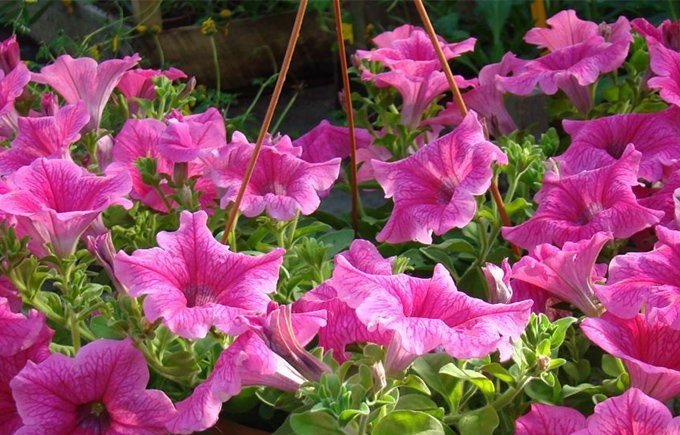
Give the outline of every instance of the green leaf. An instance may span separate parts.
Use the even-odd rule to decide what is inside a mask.
[[[498,363],[492,363],[480,367],[480,371],[489,373],[498,379],[506,383],[510,384],[515,381],[512,375],[502,366]]]
[[[496,410],[491,406],[484,406],[486,407],[465,414],[461,416],[457,424],[459,430],[461,435],[492,435],[499,424],[499,419]]]
[[[624,373],[625,373],[618,361],[618,359],[608,354],[604,354],[602,357],[602,361],[601,366],[603,371],[608,375],[615,378]]]
[[[412,374],[408,374],[402,381],[402,386],[408,388],[415,390],[427,395],[432,394],[426,383],[419,377]]]
[[[419,394],[408,394],[400,397],[396,405],[395,410],[409,410],[425,412],[440,420],[444,417],[444,409],[438,406],[433,400],[426,396]]]
[[[331,258],[338,253],[348,248],[354,237],[354,231],[351,229],[345,229],[337,231],[329,232],[317,238],[318,241],[331,246],[327,254],[328,258]]]
[[[449,363],[440,369],[440,374],[443,374],[468,381],[477,387],[484,395],[488,400],[492,399],[495,393],[495,388],[493,382],[492,382],[482,374],[472,370],[467,370],[461,369],[454,363]]]
[[[387,415],[378,422],[371,434],[377,435],[445,435],[445,431],[441,422],[432,416],[424,412],[400,410],[392,412]],[[319,435],[318,431],[313,435]]]
[[[564,340],[566,331],[571,325],[577,321],[577,319],[573,317],[564,317],[552,323],[553,331],[551,338],[551,348],[554,349],[559,348],[562,344]]]
[[[318,435],[322,434],[337,435],[344,435],[344,433],[341,429],[337,420],[332,416],[325,412],[304,412],[306,413],[295,414],[291,414],[289,421],[294,433],[300,435]]]

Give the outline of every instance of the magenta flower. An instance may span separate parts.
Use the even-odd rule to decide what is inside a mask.
[[[667,406],[636,388],[631,388],[619,396],[610,398],[596,405],[594,412],[587,420],[587,428],[577,432],[573,435],[615,435],[624,434],[675,435],[680,433],[680,417],[673,418]]]
[[[16,38],[15,34],[0,43],[0,70],[7,74],[13,70],[20,62],[20,50]]]
[[[144,310],[146,318],[153,322],[162,317],[169,330],[180,336],[191,339],[204,338],[212,325],[228,335],[236,335],[246,330],[241,315],[265,313],[270,299],[267,295],[275,290],[284,250],[277,249],[265,255],[256,256],[234,253],[215,239],[207,226],[207,215],[203,210],[192,214],[184,210],[180,217],[180,228],[174,232],[162,232],[157,235],[158,248],[136,250],[131,256],[119,251],[114,261],[114,271],[119,281],[128,288],[131,296],[148,295],[144,300]]]
[[[546,95],[553,95],[560,89],[568,96],[577,109],[583,113],[587,113],[593,104],[587,86],[597,81],[601,74],[613,71],[622,65],[626,58],[632,37],[628,20],[624,17],[620,17],[615,24],[602,26],[601,35],[589,23],[578,20],[573,11],[563,11],[550,19],[553,29],[533,29],[527,33],[527,42],[550,48],[552,53],[525,63],[517,69],[511,77],[498,77],[499,84],[505,91],[518,95],[529,95],[537,85]]]
[[[586,336],[594,343],[613,356],[623,360],[630,376],[630,385],[641,390],[646,394],[661,401],[667,401],[680,394],[680,355],[676,348],[669,348],[668,343],[674,343],[680,340],[680,331],[671,325],[676,315],[668,316],[653,307],[645,314],[639,314],[631,319],[622,319],[605,312],[600,319],[588,318],[583,321],[581,328]]]
[[[386,225],[377,236],[377,240],[392,243],[400,243],[411,240],[427,244],[432,243],[432,232],[441,235],[454,228],[462,228],[472,220],[477,208],[474,196],[484,194],[489,187],[492,175],[492,162],[507,164],[507,158],[498,147],[485,139],[481,126],[474,112],[470,112],[457,129],[425,146],[406,159],[390,163],[373,161],[376,178],[384,190],[386,198],[394,198],[394,209]]]
[[[499,349],[501,360],[507,360],[512,354],[511,340],[518,339],[528,322],[531,302],[525,301],[513,304],[489,304],[458,291],[450,276],[443,266],[436,264],[432,279],[414,278],[404,274],[394,275],[377,275],[365,273],[351,265],[345,258],[337,256],[335,272],[328,284],[336,289],[339,298],[350,307],[355,309],[357,317],[367,328],[369,332],[392,333],[392,339],[388,347],[387,366],[389,370],[404,370],[415,358],[441,346],[449,354],[459,359],[481,358]]]
[[[126,174],[98,177],[73,163],[65,160],[39,158],[30,165],[18,169],[9,180],[10,192],[0,195],[0,211],[13,215],[20,230],[31,236],[29,247],[34,254],[41,256],[47,254],[42,244],[49,242],[57,256],[64,257],[74,253],[79,238],[87,228],[104,210],[113,205],[131,206],[130,201],[122,197],[130,191],[131,186],[130,179]]]
[[[581,413],[574,409],[562,406],[555,406],[540,404],[532,404],[530,412],[525,414],[516,420],[515,425],[515,435],[570,435],[581,429],[586,428],[586,419]]]
[[[0,71],[0,140],[11,137],[17,129],[17,124],[18,114],[14,106],[14,102],[23,92],[25,87],[31,79],[31,73],[23,63],[19,63],[16,67],[6,74]]]
[[[364,59],[372,61],[377,61],[394,71],[400,71],[414,75],[426,75],[430,72],[440,70],[441,66],[432,43],[427,33],[422,28],[410,25],[402,25],[394,30],[382,33],[373,38],[373,42],[379,48],[369,51],[357,50],[356,55],[357,59]],[[473,51],[476,42],[476,38],[469,38],[458,43],[447,43],[442,37],[438,36],[439,42],[445,56],[449,60],[467,52]]]
[[[374,82],[375,86],[380,88],[393,87],[400,93],[402,98],[401,119],[403,124],[411,129],[418,127],[423,114],[433,101],[449,89],[449,85],[445,75],[442,71],[432,71],[427,74],[412,74],[399,70],[390,71],[377,74],[364,70],[361,76],[362,80]],[[457,74],[454,78],[459,88],[466,88],[476,84],[475,80],[466,80]]]
[[[290,392],[296,391],[306,380],[282,358],[272,351],[255,332],[250,331],[241,335],[220,355],[210,376],[194,390],[191,396],[176,404],[177,414],[166,426],[171,433],[188,434],[208,429],[216,424],[223,403],[240,392],[243,386],[262,385]]]
[[[132,340],[127,339],[122,341],[99,339],[83,347],[73,359],[61,354],[53,354],[39,364],[28,362],[26,366],[10,383],[19,413],[25,425],[16,433],[25,435],[41,433],[65,434],[76,433],[106,433],[165,434],[165,424],[176,412],[169,398],[161,390],[145,390],[149,380],[149,373],[143,354],[133,346]]]
[[[214,108],[210,108],[205,112],[198,114],[186,116],[175,110],[168,119],[168,126],[161,135],[157,147],[159,154],[163,157],[173,162],[189,162],[209,154],[213,151],[226,145],[226,131],[224,121],[218,110]]]
[[[21,311],[22,304],[22,300],[19,296],[18,291],[11,281],[5,276],[0,276],[0,300],[3,298],[7,300],[7,304],[11,311],[17,313]]]
[[[513,120],[507,111],[503,99],[503,92],[498,89],[496,75],[507,76],[523,63],[511,53],[506,53],[500,62],[484,66],[480,71],[477,85],[463,94],[463,99],[468,107],[478,113],[481,118],[485,119],[490,132],[496,136],[509,134],[517,128]],[[428,119],[424,123],[430,125],[436,125],[455,126],[459,125],[463,118],[458,107],[455,103],[447,103],[446,108],[440,112],[436,117]]]
[[[553,243],[560,246],[569,241],[574,242],[590,238],[598,232],[603,231],[613,233],[614,238],[627,238],[638,232],[659,222],[663,212],[642,207],[637,201],[631,187],[638,184],[637,175],[641,154],[629,146],[618,161],[603,167],[553,181],[544,180],[537,210],[529,220],[515,227],[503,227],[502,233],[506,240],[529,250],[542,243]]]
[[[668,228],[675,229],[680,229],[680,204],[677,202],[680,197],[680,191],[676,190],[680,188],[680,161],[675,161],[671,164],[663,165],[661,180],[654,183],[652,187],[645,189],[642,195],[638,194],[638,201],[642,206],[653,209],[663,211],[664,215],[659,224]]]
[[[680,106],[680,52],[672,50],[658,42],[648,43],[650,59],[650,69],[656,75],[648,80],[647,84],[650,88],[659,90],[660,97],[665,101],[676,106]]]
[[[29,360],[37,363],[48,357],[50,352],[48,347],[54,332],[46,326],[45,315],[34,310],[30,310],[27,318],[22,314],[15,314],[6,299],[0,298],[0,327],[3,332],[0,342],[0,433],[7,434],[12,434],[23,425],[17,410],[10,386],[10,382],[23,368]]]
[[[530,412],[516,420],[516,435],[619,435],[623,434],[674,435],[680,432],[680,418],[673,418],[668,408],[662,403],[648,396],[636,388],[631,388],[619,396],[610,398],[596,405],[594,413],[586,420],[584,416],[577,411],[568,407],[533,404]]]
[[[23,166],[29,165],[36,159],[41,157],[70,159],[69,146],[79,140],[80,136],[79,132],[88,123],[89,116],[83,103],[79,103],[72,105],[68,105],[58,110],[54,116],[31,117],[19,117],[18,122],[18,132],[16,137],[13,141],[10,149],[0,155],[0,175],[10,174]]]
[[[531,284],[549,293],[563,301],[569,302],[589,317],[597,317],[601,311],[596,305],[594,296],[593,277],[596,259],[604,246],[612,238],[611,234],[598,232],[589,239],[573,243],[567,241],[561,249],[549,244],[542,244],[537,246],[530,255],[522,257],[513,267],[511,276],[514,282],[518,280]]]
[[[152,80],[155,77],[163,76],[172,81],[188,77],[184,72],[176,68],[170,68],[164,71],[151,69],[146,69],[136,68],[125,72],[117,86],[117,87],[127,99],[140,98],[152,100],[156,97],[156,93],[155,86]]]
[[[614,257],[610,263],[609,278],[606,286],[599,286],[596,290],[596,294],[608,311],[619,317],[626,318],[634,318],[643,306],[647,310],[653,307],[663,308],[680,303],[680,272],[676,266],[680,258],[680,231],[673,231],[657,225],[656,232],[659,240],[651,252],[631,252]]]
[[[121,79],[124,73],[138,63],[140,57],[136,54],[122,59],[114,59],[105,61],[99,64],[92,58],[84,57],[75,59],[68,55],[62,55],[52,64],[42,68],[40,73],[33,73],[33,81],[52,86],[69,104],[74,104],[80,101],[84,102],[90,117],[86,130],[95,130],[99,128],[103,112],[111,94]]]
[[[346,361],[349,356],[345,351],[347,345],[353,343],[363,343],[367,342],[384,345],[389,345],[391,333],[387,332],[371,331],[359,320],[354,309],[338,297],[337,290],[332,286],[331,281],[327,281],[304,295],[293,304],[293,310],[300,313],[313,312],[320,310],[326,310],[326,325],[320,328],[318,334],[320,346],[327,350],[332,350],[334,358],[340,362]],[[353,240],[349,250],[339,254],[335,258],[342,257],[353,266],[362,272],[379,275],[392,275],[392,258],[384,259],[370,242],[363,240]]]
[[[303,215],[310,215],[320,206],[319,192],[330,188],[338,177],[341,158],[336,158],[322,163],[309,163],[287,152],[282,152],[273,146],[264,146],[262,150],[240,206],[240,210],[246,217],[254,217],[266,211],[271,218],[284,221],[292,219],[298,211]],[[222,151],[220,156],[211,163],[213,180],[221,197],[220,207],[224,208],[235,199],[237,194],[254,148],[254,144],[233,142]]]
[[[637,151],[642,153],[638,176],[652,182],[660,180],[663,174],[663,165],[680,158],[680,108],[672,108],[656,113],[614,115],[587,121],[563,121],[564,130],[572,136],[572,142],[567,151],[556,159],[560,164],[560,176],[573,175],[585,170],[596,169],[610,164],[622,156],[627,145],[632,143]]]
[[[642,35],[646,40],[648,45],[655,43],[660,43],[667,48],[676,52],[680,51],[680,21],[671,22],[670,20],[665,20],[657,27],[655,27],[643,18],[637,18],[631,21],[631,25],[635,31]]]
[[[291,143],[295,146],[301,147],[302,151],[302,159],[311,163],[319,163],[328,161],[334,158],[347,158],[350,153],[350,146],[349,131],[347,127],[337,126],[331,125],[325,118],[317,126]],[[355,128],[355,136],[357,149],[367,148],[372,146],[373,139],[368,130],[360,128]]]

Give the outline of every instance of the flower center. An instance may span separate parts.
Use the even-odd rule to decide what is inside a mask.
[[[586,224],[590,222],[598,213],[604,210],[604,206],[598,202],[593,202],[586,205],[583,210],[580,217],[577,222],[579,224]]]
[[[95,401],[84,404],[78,405],[76,409],[76,418],[78,427],[92,434],[105,434],[110,426],[111,420],[104,404],[100,401]]]
[[[611,143],[607,145],[606,150],[609,155],[617,160],[620,159],[626,147],[626,145],[622,145],[618,143]]]
[[[286,186],[280,183],[279,183],[273,182],[275,183],[268,184],[263,190],[262,194],[265,195],[269,193],[279,196],[285,196],[287,191]]]
[[[187,307],[191,308],[192,307],[205,305],[209,303],[217,302],[217,298],[215,293],[213,289],[207,285],[193,284],[186,287],[183,291],[187,302]]]
[[[447,205],[449,204],[457,186],[459,185],[458,180],[450,177],[444,177],[441,181],[436,193],[435,198],[436,203],[440,205]]]

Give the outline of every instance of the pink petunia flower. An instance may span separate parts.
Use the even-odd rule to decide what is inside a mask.
[[[120,341],[99,339],[83,347],[73,359],[61,354],[53,354],[39,364],[28,362],[26,366],[10,383],[17,407],[24,424],[16,435],[44,433],[63,435],[75,433],[105,433],[165,434],[165,424],[176,412],[169,398],[161,390],[145,390],[150,378],[144,355],[134,347],[130,339]]]
[[[33,81],[51,86],[71,105],[81,101],[85,103],[90,119],[86,127],[87,131],[99,129],[103,112],[111,94],[120,81],[124,73],[139,62],[140,57],[136,54],[132,56],[127,56],[122,59],[114,59],[105,61],[99,64],[92,58],[84,57],[75,59],[68,55],[62,55],[52,64],[42,68],[40,73],[33,73]]]
[[[347,345],[353,343],[363,343],[367,342],[384,345],[389,345],[391,333],[387,332],[371,331],[359,320],[354,309],[337,297],[338,293],[329,280],[304,295],[293,304],[293,312],[315,312],[319,310],[326,310],[326,325],[320,328],[318,334],[320,346],[327,350],[332,350],[334,358],[340,362],[346,361],[349,356],[345,350]],[[362,272],[379,275],[391,275],[393,258],[384,259],[372,243],[357,239],[352,242],[348,251],[339,254],[335,258],[342,257],[353,266]]]
[[[21,63],[20,56],[20,49],[16,39],[16,35],[11,36],[0,43],[0,69],[6,74],[12,71],[15,67]]]
[[[680,259],[680,231],[673,231],[657,225],[656,230],[658,241],[651,252],[631,252],[614,257],[610,262],[608,285],[596,287],[596,294],[608,311],[619,317],[626,318],[634,318],[643,306],[647,310],[652,307],[663,308],[680,303],[680,272],[677,267],[677,263]]]
[[[420,123],[422,115],[434,100],[450,88],[444,72],[435,70],[425,74],[413,74],[399,70],[389,71],[377,74],[364,70],[361,75],[362,80],[373,81],[376,87],[383,88],[391,87],[396,89],[402,97],[401,119],[403,124],[411,129],[417,128]],[[459,88],[463,89],[475,85],[477,80],[465,80],[462,76],[456,75],[454,79]]]
[[[6,74],[0,71],[0,140],[11,137],[17,129],[17,124],[18,114],[14,106],[14,102],[23,92],[25,87],[31,79],[31,73],[23,63],[19,63],[16,67]]]
[[[275,290],[284,250],[277,249],[265,255],[251,256],[232,252],[216,240],[207,226],[207,214],[202,211],[194,213],[183,211],[180,216],[180,228],[174,232],[162,232],[157,235],[158,248],[136,250],[131,256],[119,251],[114,260],[114,271],[119,281],[128,288],[131,296],[148,295],[144,300],[144,314],[152,322],[162,317],[169,330],[180,336],[191,339],[204,338],[212,325],[228,335],[236,335],[247,330],[241,315],[266,312],[269,301],[268,294]]]
[[[646,314],[639,314],[631,319],[621,319],[609,313],[604,313],[601,318],[588,318],[583,321],[581,328],[586,336],[594,343],[613,356],[623,360],[630,376],[630,385],[641,390],[646,394],[661,401],[667,401],[680,394],[680,354],[675,347],[669,347],[668,343],[676,343],[680,338],[680,331],[672,326],[675,316],[669,316],[652,307]]]
[[[393,71],[401,71],[412,75],[421,76],[427,76],[430,72],[440,70],[441,66],[433,45],[427,33],[422,28],[406,24],[391,31],[385,32],[373,38],[373,42],[378,48],[370,51],[358,50],[355,55],[358,60],[378,61]],[[438,36],[439,43],[444,53],[445,57],[449,60],[459,56],[463,53],[473,51],[476,39],[472,37],[457,43],[447,43],[442,37]]]
[[[79,140],[80,136],[79,132],[88,122],[89,116],[83,103],[77,103],[73,105],[67,105],[58,110],[54,116],[30,117],[18,117],[18,132],[16,137],[12,142],[11,148],[0,155],[0,175],[7,175],[22,167],[30,164],[36,159],[42,157],[71,160],[69,152],[69,145]]]
[[[463,99],[468,107],[478,113],[481,118],[485,119],[490,132],[495,136],[506,135],[518,128],[505,107],[502,91],[498,89],[496,75],[506,76],[521,65],[523,61],[517,59],[513,53],[506,53],[499,63],[490,64],[483,67],[480,71],[477,85],[463,94]],[[423,124],[432,125],[458,126],[463,118],[457,105],[451,102],[446,104],[446,108],[438,113],[436,117],[425,120]]]
[[[586,420],[584,416],[576,410],[568,407],[537,404],[532,404],[531,411],[516,420],[516,435],[619,435],[624,434],[657,435],[677,435],[680,431],[680,418],[673,418],[668,408],[662,403],[648,396],[636,388],[631,388],[619,396],[613,397],[597,404],[594,413]]]
[[[530,411],[517,419],[515,423],[515,435],[570,435],[581,429],[586,428],[586,419],[581,413],[574,409],[568,407],[539,404],[532,404]]]
[[[15,313],[7,300],[0,297],[0,328],[3,332],[0,338],[0,434],[12,434],[23,425],[17,410],[10,386],[10,382],[23,368],[29,360],[38,363],[48,357],[50,352],[48,347],[54,332],[47,327],[45,316],[34,310],[30,310],[27,317],[22,314]]]
[[[659,222],[663,212],[642,207],[637,201],[632,189],[638,183],[637,175],[641,154],[630,144],[619,160],[607,166],[552,181],[544,180],[542,191],[537,194],[539,205],[533,216],[527,221],[514,227],[503,227],[502,232],[505,239],[528,250],[542,243],[553,243],[560,247],[570,240],[574,242],[590,238],[598,232],[603,231],[613,233],[614,238],[627,238],[638,232]]]
[[[216,424],[223,402],[238,394],[244,386],[255,385],[262,385],[290,392],[296,391],[306,380],[289,364],[269,348],[255,332],[250,331],[241,335],[220,355],[210,376],[201,384],[194,391],[188,398],[176,404],[177,415],[168,422],[167,428],[171,433],[188,434],[208,429]]]
[[[131,206],[130,201],[122,197],[130,191],[131,185],[129,177],[125,174],[99,177],[66,160],[41,158],[36,160],[29,166],[23,167],[16,171],[9,180],[10,192],[0,195],[0,210],[15,217],[19,229],[31,236],[29,247],[35,255],[42,256],[48,253],[42,245],[47,242],[51,244],[55,254],[60,257],[68,256],[74,252],[79,238],[87,228],[104,210],[113,205]]]
[[[537,59],[525,63],[517,69],[511,77],[498,77],[499,84],[505,91],[518,95],[529,95],[537,85],[546,95],[553,95],[560,89],[568,96],[577,109],[583,113],[587,113],[593,104],[587,86],[597,81],[600,74],[614,71],[624,63],[632,37],[628,20],[621,16],[614,25],[601,25],[598,32],[594,27],[595,23],[584,22],[578,19],[573,10],[566,10],[549,19],[552,29],[534,28],[527,33],[527,42],[534,43],[542,47],[550,48],[550,53]]]
[[[125,72],[117,86],[120,91],[128,100],[128,106],[131,113],[137,113],[138,109],[138,104],[134,99],[139,98],[153,100],[156,96],[156,91],[154,83],[152,79],[156,77],[163,76],[172,81],[188,77],[184,72],[176,68],[170,68],[167,70],[160,70],[136,68]]]
[[[432,279],[414,278],[404,274],[394,275],[378,275],[365,273],[351,265],[345,258],[337,256],[335,273],[328,283],[337,291],[339,299],[355,310],[358,318],[367,328],[369,332],[393,333],[388,349],[386,368],[391,371],[405,370],[415,358],[441,346],[449,354],[460,359],[481,358],[499,349],[501,360],[507,360],[512,354],[511,340],[518,339],[528,322],[531,302],[525,301],[513,304],[489,304],[458,291],[450,276],[443,266],[436,264]]]
[[[18,290],[8,278],[4,276],[0,276],[0,299],[3,298],[7,300],[7,304],[11,311],[17,313],[21,311],[22,301],[18,293]]]
[[[637,18],[631,21],[631,25],[633,29],[644,37],[648,44],[659,43],[671,50],[680,52],[680,21],[671,22],[669,19],[665,20],[657,27],[655,27],[644,18]]]
[[[560,176],[573,175],[585,170],[595,169],[611,164],[622,156],[627,145],[632,143],[637,151],[642,152],[638,176],[652,182],[660,180],[663,174],[663,166],[680,157],[680,108],[671,108],[657,113],[625,114],[609,116],[588,121],[580,121],[564,120],[563,124],[565,131],[571,135],[572,143],[564,154],[554,159],[559,162]]]
[[[284,221],[292,219],[298,211],[303,215],[310,215],[320,206],[319,192],[330,188],[338,177],[340,166],[340,157],[319,163],[310,163],[287,152],[283,152],[272,146],[264,146],[262,150],[240,206],[240,210],[246,217],[254,217],[266,211],[271,218]],[[240,186],[254,148],[252,143],[232,142],[220,152],[220,156],[211,163],[212,169],[211,174],[221,197],[220,207],[224,208],[236,198]]]
[[[656,75],[649,79],[647,83],[648,87],[652,89],[658,89],[661,98],[665,101],[676,106],[680,106],[680,52],[672,50],[658,42],[648,43],[650,59],[650,69]]]
[[[659,224],[668,228],[676,230],[680,229],[680,210],[678,200],[680,193],[676,190],[680,188],[680,161],[673,161],[675,162],[663,166],[661,179],[653,184],[650,188],[642,189],[645,193],[638,195],[638,201],[642,206],[653,209],[663,211],[664,215]]]
[[[219,111],[214,108],[210,108],[206,111],[199,114],[184,116],[175,109],[168,118],[168,126],[162,133],[157,146],[158,151],[161,156],[173,162],[190,162],[200,157],[207,156],[213,151],[226,145],[226,131],[224,121]]]
[[[573,243],[567,241],[561,249],[549,244],[541,244],[534,248],[532,254],[523,257],[513,265],[511,276],[514,282],[521,281],[528,283],[562,300],[570,303],[588,316],[597,317],[601,310],[596,305],[594,290],[593,278],[596,259],[604,246],[612,238],[611,234],[599,232],[588,239]]]
[[[486,140],[476,114],[471,111],[456,130],[425,146],[408,158],[392,163],[373,161],[376,178],[384,190],[386,198],[394,198],[394,209],[386,225],[377,236],[377,240],[398,243],[412,240],[427,244],[432,243],[432,232],[441,235],[454,228],[462,228],[472,220],[477,208],[474,196],[484,194],[489,187],[493,173],[492,162],[507,164],[507,158],[498,147]]]

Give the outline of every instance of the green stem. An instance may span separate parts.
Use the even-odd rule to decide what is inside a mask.
[[[161,68],[165,65],[165,62],[164,51],[161,44],[157,34],[154,31],[153,38],[159,57],[159,60]]]
[[[534,378],[531,376],[524,376],[518,384],[517,387],[510,387],[499,397],[491,404],[497,411],[501,409],[511,403],[518,394],[522,392],[527,385]]]
[[[221,75],[220,70],[218,53],[214,37],[213,35],[210,35],[210,40],[212,52],[213,60],[215,68],[216,80],[216,103],[218,106],[221,98]]]
[[[77,313],[74,312],[72,308],[69,308],[69,325],[71,333],[72,343],[76,355],[80,348],[80,329]]]
[[[285,249],[290,249],[292,246],[295,240],[295,234],[300,215],[300,212],[298,211],[293,219],[289,225],[288,232],[288,239],[285,245]]]
[[[286,116],[292,107],[296,100],[298,96],[299,92],[296,92],[284,108],[282,112],[279,116],[276,122],[272,128],[269,130],[275,133],[276,132],[277,132],[283,120]]]

